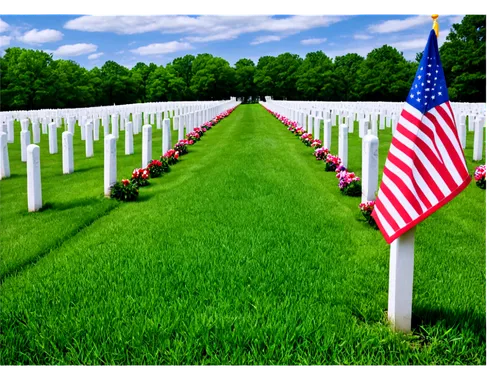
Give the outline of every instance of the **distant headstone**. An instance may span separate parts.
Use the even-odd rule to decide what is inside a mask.
[[[69,174],[73,173],[74,169],[73,141],[73,135],[70,131],[66,131],[62,133],[63,163],[63,174]]]
[[[375,195],[378,185],[378,155],[379,141],[377,137],[373,135],[367,135],[363,137],[362,156],[362,202],[370,201],[375,199]]]
[[[119,137],[119,131],[118,116],[115,114],[113,114],[111,118],[112,120],[112,134],[117,140]]]
[[[131,122],[127,122],[125,126],[125,155],[129,155],[134,154],[133,131],[133,123]]]
[[[7,122],[7,142],[10,143],[14,143],[14,120],[12,119],[8,119]]]
[[[110,196],[111,190],[111,186],[116,183],[117,169],[116,139],[113,135],[109,135],[105,137],[104,162],[104,196]]]
[[[10,166],[8,152],[8,137],[6,133],[2,132],[1,134],[0,132],[0,180],[3,179],[10,177]]]
[[[36,145],[32,144],[27,147],[27,179],[28,201],[28,211],[31,212],[38,211],[42,206],[42,192],[41,183],[40,160],[40,147]],[[55,122],[53,126],[56,126]]]
[[[345,124],[341,124],[339,129],[338,148],[339,152],[339,156],[341,159],[343,165],[347,168],[348,168],[348,126]]]
[[[167,118],[163,120],[162,131],[162,154],[166,153],[170,148],[171,150],[171,139],[170,124],[170,120],[171,119]]]
[[[93,130],[93,126],[92,122],[90,122],[85,125],[85,135],[86,133],[85,140],[85,144],[86,156],[87,158],[92,157],[93,157],[94,153],[93,148],[93,138],[92,134]]]
[[[473,161],[478,161],[483,159],[483,133],[484,123],[483,118],[480,117],[475,121],[474,138]]]
[[[149,162],[152,158],[152,126],[148,124],[143,127],[142,146],[142,168],[146,168]]]
[[[324,141],[323,146],[328,149],[330,150],[331,144],[331,120],[328,118],[324,120]]]
[[[26,163],[27,159],[27,148],[31,142],[31,135],[29,131],[27,130],[22,130],[21,133],[20,137],[21,143],[21,161]]]

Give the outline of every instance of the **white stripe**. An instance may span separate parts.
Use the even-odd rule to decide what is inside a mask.
[[[441,126],[448,138],[452,144],[455,151],[459,157],[461,160],[462,158],[462,153],[463,155],[462,149],[460,145],[460,143],[457,137],[449,127],[446,122],[444,118],[439,114],[437,110],[436,111],[434,107],[429,113],[433,114],[436,118],[439,123],[442,124]],[[444,105],[440,107],[442,108],[447,112],[451,119],[453,119],[452,118],[445,105]],[[464,166],[465,165],[465,161],[463,161]]]
[[[395,134],[395,138],[405,145],[410,149],[412,149],[425,168],[426,168],[438,187],[445,196],[450,194],[450,190],[444,181],[441,177],[439,173],[418,146],[400,133]]]
[[[431,120],[425,117],[422,122],[422,123],[431,128],[436,135],[435,140],[441,155],[444,166],[449,172],[456,184],[459,185],[463,180],[457,170],[446,148],[442,142],[441,137],[439,137],[435,129],[435,127]],[[436,112],[436,121],[440,122],[445,120]],[[446,133],[445,127],[449,127],[445,124],[441,127]],[[446,135],[448,138],[450,137]]]
[[[405,164],[412,170],[413,176],[417,184],[422,192],[433,206],[438,203],[438,200],[434,194],[420,174],[414,165],[413,160],[401,151],[395,147],[396,146],[391,145],[389,152],[399,159]]]
[[[398,229],[403,227],[407,224],[399,214],[390,201],[380,189],[379,189],[377,197],[377,201],[380,201],[381,204],[385,206],[386,210],[390,213],[392,217],[396,222],[399,227]]]
[[[386,175],[384,175],[382,180],[386,186],[391,192],[403,207],[408,214],[412,219],[412,220],[416,219],[419,215],[410,203],[406,198],[397,185]]]
[[[407,176],[405,172],[400,169],[394,164],[390,161],[386,160],[385,168],[386,168],[390,171],[396,175],[404,182],[407,187],[412,193],[415,198],[419,204],[422,210],[422,211],[426,211],[427,209],[423,203],[420,199],[417,193],[414,185],[411,179]]]
[[[423,113],[411,105],[407,103],[406,102],[402,110],[405,110],[414,116],[417,120],[421,120],[423,116]]]
[[[422,140],[431,150],[438,159],[441,159],[439,152],[436,149],[432,140],[421,130],[402,116],[400,120],[400,122],[403,126],[405,128],[410,132],[412,133]]]
[[[380,221],[387,234],[390,236],[392,236],[395,232],[382,214],[379,209],[375,209],[375,210]]]

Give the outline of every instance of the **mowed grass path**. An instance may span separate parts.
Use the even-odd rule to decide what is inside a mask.
[[[0,289],[0,360],[2,364],[398,364],[485,364],[485,194],[472,183],[464,193],[419,225],[416,236],[414,298],[414,335],[394,334],[386,323],[389,248],[380,234],[364,223],[357,207],[359,199],[340,195],[334,173],[324,173],[324,164],[315,160],[308,149],[259,105],[244,105],[210,131],[170,173],[141,190],[142,200],[132,203],[118,203],[102,199],[91,209],[105,213],[66,235],[51,251],[5,276]],[[350,169],[360,173],[361,147],[356,128],[349,140]],[[381,132],[380,166],[384,164],[391,130]],[[24,240],[9,232],[7,240],[23,252]],[[30,221],[32,214],[17,220],[22,210],[18,207],[11,220]],[[16,196],[2,184],[2,194],[12,194],[10,199],[23,200],[26,196]],[[60,189],[79,189],[61,177]],[[46,250],[51,243],[48,235],[37,239]],[[102,188],[102,170],[95,185]],[[65,225],[71,225],[71,216],[66,218]]]

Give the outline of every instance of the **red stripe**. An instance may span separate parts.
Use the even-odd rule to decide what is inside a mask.
[[[413,192],[409,189],[404,181],[398,176],[387,168],[384,168],[384,176],[388,178],[395,185],[396,185],[411,205],[415,211],[419,214],[423,213],[422,209]]]
[[[468,175],[468,171],[465,165],[465,159],[462,148],[461,148],[457,130],[454,120],[448,116],[448,113],[440,106],[435,107],[437,111],[441,116],[452,132],[455,139],[458,145],[458,149],[454,147],[452,143],[446,135],[446,139],[453,151],[449,153],[451,159],[457,171],[462,179],[465,179]]]
[[[374,211],[377,210],[381,213],[386,221],[393,231],[397,232],[400,228],[396,221],[393,219],[392,215],[390,215],[386,208],[378,198],[375,202]]]
[[[388,243],[392,242],[407,231],[421,222],[444,205],[450,201],[458,195],[462,191],[467,187],[471,180],[471,175],[466,180],[447,196],[439,202],[429,210],[425,212],[413,221],[409,223],[404,227],[399,229],[392,235],[388,235],[379,222],[376,217],[374,217],[384,237]]]
[[[432,205],[425,194],[420,188],[414,176],[413,171],[410,167],[393,154],[389,152],[387,159],[391,161],[391,162],[408,176],[411,180],[419,198],[428,210]],[[386,168],[384,168],[384,175],[386,172]]]
[[[452,114],[453,122],[455,125],[456,128],[456,121],[453,110],[452,109],[449,101],[448,101],[443,104],[446,104],[448,108],[450,113]]]
[[[435,135],[434,131],[427,125],[422,122],[421,119],[417,118],[412,114],[404,109],[404,113],[403,117],[408,121],[415,126],[426,135],[430,138],[436,151],[439,155],[439,149],[436,142]]]
[[[388,243],[388,239],[392,237],[392,235],[389,235],[387,232],[387,228],[383,226],[383,225],[378,215],[378,212],[375,210],[374,209],[371,216],[375,219],[375,220],[379,229],[381,232],[384,238]]]
[[[422,177],[426,183],[430,190],[431,190],[438,200],[444,199],[444,195],[430,174],[427,169],[422,163],[418,157],[413,150],[412,150],[395,138],[393,138],[392,143],[397,149],[409,157],[413,162],[416,169]]]
[[[443,180],[450,190],[453,190],[457,185],[446,167],[443,163],[436,155],[427,144],[416,135],[407,129],[402,125],[398,132],[404,136],[417,146],[426,157]],[[440,152],[436,150],[438,153]],[[441,157],[441,155],[438,156]]]
[[[396,198],[392,192],[385,184],[383,180],[382,181],[382,182],[379,188],[379,189],[386,197],[396,210],[401,217],[405,223],[411,222],[413,220],[404,207],[403,207],[398,198]]]

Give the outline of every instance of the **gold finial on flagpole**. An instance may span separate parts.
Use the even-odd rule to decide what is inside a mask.
[[[433,20],[433,28],[436,34],[436,37],[440,36],[439,35],[439,25],[437,21],[438,15],[436,14],[434,14],[431,16]]]

